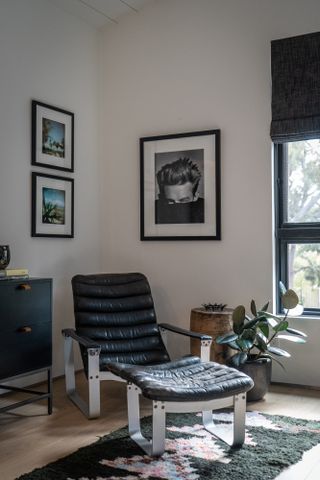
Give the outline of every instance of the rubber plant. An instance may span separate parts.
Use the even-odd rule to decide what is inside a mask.
[[[252,361],[262,358],[270,358],[274,360],[282,366],[281,362],[274,357],[291,357],[290,353],[283,349],[273,345],[274,339],[279,339],[302,344],[306,342],[306,334],[289,326],[288,317],[292,309],[296,308],[299,303],[298,295],[291,289],[287,290],[281,281],[280,285],[281,299],[285,314],[280,316],[274,315],[267,311],[269,306],[269,302],[264,305],[260,310],[257,309],[255,300],[251,300],[251,312],[252,316],[247,315],[244,306],[240,305],[235,308],[232,315],[233,327],[233,332],[219,336],[215,341],[219,344],[226,344],[236,351],[227,361],[230,366],[238,367],[248,361]]]

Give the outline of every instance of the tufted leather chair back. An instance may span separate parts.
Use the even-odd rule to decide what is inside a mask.
[[[162,340],[157,323],[151,291],[147,278],[142,273],[125,273],[123,274],[110,274],[76,275],[72,280],[76,329],[77,333],[95,341],[101,345],[100,364],[100,370],[106,370],[105,365],[110,362],[117,362],[133,364],[148,365],[166,362],[170,360]],[[80,348],[85,369],[87,371],[86,349]]]

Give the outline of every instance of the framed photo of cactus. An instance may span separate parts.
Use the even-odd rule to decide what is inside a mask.
[[[33,100],[32,105],[32,165],[72,172],[74,171],[74,113]]]
[[[32,172],[32,222],[31,237],[55,237],[74,238],[74,180],[71,178],[66,178],[58,176],[48,175]]]
[[[221,240],[220,215],[220,130],[206,130],[193,132],[147,137],[140,139],[140,240]]]

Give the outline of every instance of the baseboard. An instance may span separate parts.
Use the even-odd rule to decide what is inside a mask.
[[[312,390],[316,391],[320,391],[320,387],[314,386],[305,385],[290,383],[280,382],[272,381],[270,385],[283,386],[283,387],[298,388]]]

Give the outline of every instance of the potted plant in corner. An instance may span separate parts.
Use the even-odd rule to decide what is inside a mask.
[[[271,378],[271,368],[273,360],[282,365],[276,357],[291,357],[290,353],[274,345],[274,339],[281,339],[298,343],[305,343],[306,334],[289,326],[288,317],[291,311],[297,307],[299,302],[297,294],[291,289],[286,290],[283,284],[280,282],[281,298],[282,304],[285,312],[284,316],[277,316],[272,314],[267,311],[269,302],[258,311],[254,300],[251,301],[251,310],[252,316],[247,315],[244,306],[240,305],[235,308],[232,315],[233,327],[233,332],[219,336],[215,341],[219,344],[226,344],[236,351],[228,360],[228,365],[236,368],[247,374],[254,380],[255,386],[247,395],[248,401],[255,401],[261,399],[267,391]]]

